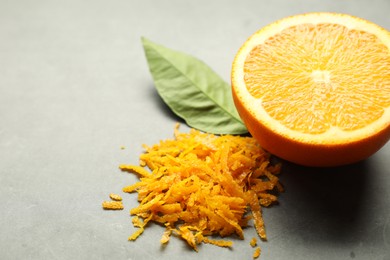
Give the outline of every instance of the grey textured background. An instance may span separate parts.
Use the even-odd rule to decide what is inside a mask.
[[[172,136],[174,123],[178,120],[166,107],[156,93],[143,53],[140,37],[144,36],[165,46],[191,54],[203,60],[229,82],[231,63],[238,48],[251,34],[263,26],[285,16],[312,11],[331,11],[348,13],[366,18],[390,30],[390,0],[378,0],[264,0],[216,1],[206,0],[124,1],[83,0],[53,1],[46,0],[24,1],[0,0],[0,259],[251,259],[252,251],[248,241],[255,235],[253,227],[245,230],[246,241],[236,240],[232,250],[205,245],[196,254],[181,241],[173,238],[166,248],[160,248],[159,241],[163,228],[152,224],[136,242],[128,242],[127,237],[134,231],[127,211],[136,204],[136,195],[124,195],[125,211],[109,212],[101,210],[101,203],[112,192],[121,193],[121,188],[135,182],[135,177],[119,171],[118,165],[122,163],[137,163],[144,143],[152,144]],[[390,260],[390,147],[388,143],[383,149],[369,159],[354,165],[330,169],[307,168],[285,163],[281,179],[287,191],[280,196],[280,204],[264,211],[269,241],[262,244],[262,260],[277,259],[371,259]]]

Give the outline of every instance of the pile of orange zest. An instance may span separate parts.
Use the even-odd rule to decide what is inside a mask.
[[[132,165],[120,165],[121,170],[137,174],[141,181],[122,189],[125,193],[137,192],[140,204],[129,212],[133,217],[133,226],[140,228],[130,236],[128,240],[134,240],[142,234],[148,222],[153,221],[164,225],[166,229],[161,238],[160,243],[167,244],[172,234],[186,241],[195,251],[200,243],[207,243],[223,247],[232,247],[232,241],[211,239],[210,235],[218,235],[224,237],[235,234],[240,238],[244,238],[243,228],[248,225],[248,221],[252,218],[258,234],[262,239],[266,239],[266,235],[260,206],[268,206],[277,201],[276,194],[283,190],[276,175],[280,172],[280,164],[272,165],[270,161],[270,155],[261,148],[253,138],[228,135],[218,136],[191,129],[189,133],[180,133],[177,126],[175,130],[174,139],[165,140],[151,147],[144,146],[146,152],[140,156],[140,166]],[[247,214],[248,208],[253,214]],[[147,171],[146,166],[152,171]]]

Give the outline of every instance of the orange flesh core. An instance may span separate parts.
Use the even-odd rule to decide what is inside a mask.
[[[261,105],[268,115],[278,121],[289,129],[309,134],[321,134],[334,127],[338,128],[344,131],[352,131],[362,128],[379,119],[390,105],[390,50],[375,35],[361,30],[349,29],[343,25],[324,23],[314,25],[308,23],[289,27],[269,38],[263,43],[258,45],[250,52],[245,61],[244,68],[245,83],[250,94],[254,97],[261,100]]]

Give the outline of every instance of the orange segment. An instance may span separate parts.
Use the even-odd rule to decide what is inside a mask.
[[[233,96],[238,110],[249,130],[265,149],[285,159],[302,164],[318,166],[327,166],[351,163],[365,158],[383,146],[390,137],[390,33],[375,24],[349,15],[329,13],[311,13],[286,18],[265,27],[257,32],[246,41],[237,54],[233,64],[232,75]],[[365,149],[365,152],[354,152],[353,149]],[[366,143],[369,141],[374,143],[358,146],[357,143]]]

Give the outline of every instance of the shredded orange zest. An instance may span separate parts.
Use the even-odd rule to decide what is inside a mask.
[[[122,197],[121,196],[117,194],[111,193],[109,196],[112,200],[117,201],[122,201]]]
[[[220,240],[213,240],[206,237],[203,237],[202,243],[207,243],[215,245],[222,247],[232,247],[233,243],[232,241]]]
[[[257,247],[254,252],[253,255],[253,259],[255,259],[259,257],[261,253],[261,248],[259,247]]]
[[[168,228],[167,228],[163,234],[163,235],[160,241],[161,244],[165,244],[169,242],[170,237],[172,233],[172,229]]]
[[[257,245],[257,241],[256,237],[253,237],[250,242],[250,244],[253,248],[254,247]]]
[[[128,239],[129,240],[136,240],[143,232],[148,222],[152,219],[153,215],[154,214],[150,214],[147,218],[145,218],[142,224],[139,219],[135,225],[134,220],[133,218],[133,223],[135,227],[139,227],[139,229],[134,232]]]
[[[103,201],[102,205],[103,209],[110,210],[122,210],[124,207],[122,202],[120,201]]]
[[[120,169],[137,174],[140,181],[123,189],[124,192],[137,192],[140,205],[130,210],[130,214],[135,216],[133,220],[133,225],[139,228],[128,240],[134,240],[143,232],[147,223],[151,221],[163,224],[167,227],[160,241],[160,243],[167,244],[172,234],[186,241],[195,251],[200,243],[207,243],[223,247],[231,247],[233,242],[225,240],[214,240],[207,237],[217,235],[224,237],[235,234],[240,238],[244,238],[243,228],[247,226],[249,220],[253,218],[256,229],[261,239],[266,239],[264,224],[261,213],[261,206],[268,206],[277,201],[277,197],[269,193],[282,192],[282,187],[276,175],[280,172],[280,164],[270,165],[270,155],[261,148],[253,138],[228,135],[218,136],[191,129],[189,133],[180,133],[176,127],[174,139],[165,140],[151,147],[145,146],[146,152],[140,156],[140,166],[130,165],[120,165]],[[249,208],[253,214],[246,214]],[[152,171],[146,170],[145,165]]]

